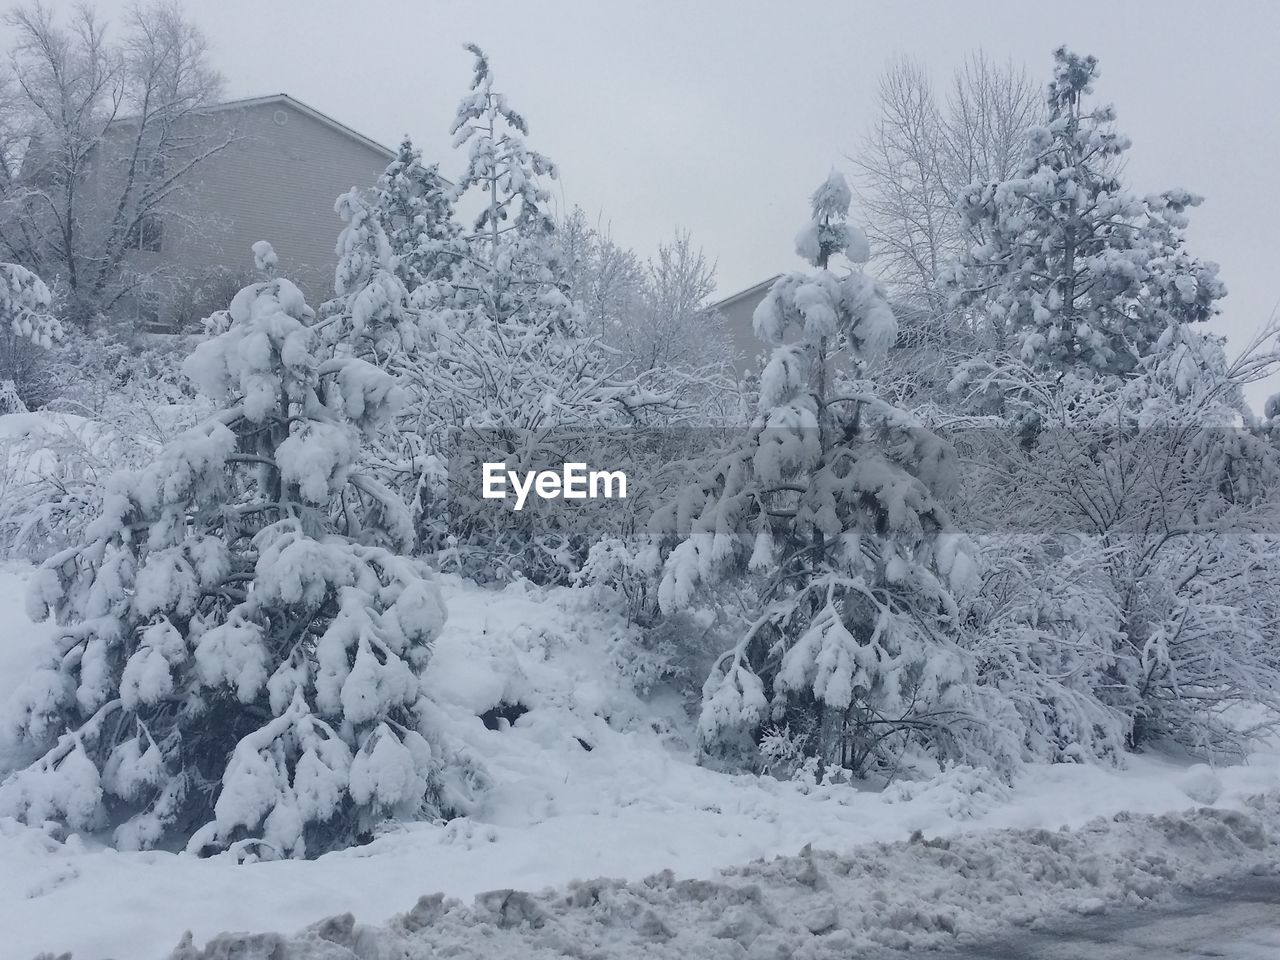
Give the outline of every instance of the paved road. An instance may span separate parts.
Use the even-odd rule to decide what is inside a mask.
[[[936,956],[936,960],[1167,960],[1198,960],[1203,957],[1218,960],[1280,960],[1280,877],[1252,877],[1184,898],[1168,908],[1142,911],[1118,911],[1108,916],[1083,917],[1069,927],[1019,934],[1001,942]]]

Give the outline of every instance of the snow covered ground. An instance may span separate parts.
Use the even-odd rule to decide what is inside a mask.
[[[0,930],[5,930],[3,957],[24,960],[42,950],[71,951],[76,959],[159,960],[190,930],[198,946],[223,931],[294,931],[323,917],[351,912],[364,923],[379,923],[435,891],[469,902],[477,893],[506,888],[538,890],[602,876],[635,882],[670,869],[672,877],[629,886],[584,886],[536,898],[540,910],[608,888],[610,903],[670,902],[671,923],[707,927],[696,935],[712,942],[697,890],[738,898],[738,915],[758,912],[743,887],[761,885],[778,917],[798,923],[790,873],[812,862],[843,904],[852,895],[875,917],[932,901],[941,920],[917,923],[925,943],[949,938],[948,923],[977,934],[1010,911],[999,904],[1030,885],[1040,892],[1015,898],[1029,916],[1158,894],[1169,886],[1276,862],[1276,849],[1257,832],[1264,826],[1280,834],[1280,800],[1250,808],[1249,795],[1280,790],[1280,752],[1258,753],[1246,764],[1209,773],[1154,756],[1132,757],[1124,770],[1077,766],[1029,767],[1013,788],[1003,788],[960,768],[931,783],[900,785],[878,792],[721,775],[694,765],[679,745],[680,726],[621,687],[607,657],[625,625],[594,614],[573,592],[509,589],[499,595],[444,577],[450,619],[439,641],[429,681],[450,710],[452,727],[485,763],[494,784],[483,807],[469,819],[394,827],[369,845],[308,861],[238,864],[228,855],[204,860],[168,852],[118,853],[88,838],[57,839],[11,821],[0,821]],[[0,700],[5,699],[30,661],[43,626],[32,626],[22,614],[23,567],[0,569]],[[1250,810],[1246,821],[1215,814],[1169,820],[1093,823],[1080,835],[1015,832],[1081,827],[1099,817],[1189,810],[1211,799],[1224,811]],[[488,730],[477,715],[503,701],[530,708],[512,726]],[[572,907],[557,930],[586,930],[600,911]],[[454,906],[446,924],[474,924],[492,897],[473,907]],[[957,838],[951,849],[905,842],[917,829],[927,838]],[[966,870],[981,881],[979,907],[968,901]],[[498,920],[483,920],[492,936],[518,942]],[[712,887],[678,887],[678,880],[717,878]],[[772,862],[812,844],[812,858]],[[1010,859],[1009,867],[995,867],[997,845]],[[816,910],[821,887],[804,886]],[[12,747],[0,742],[0,764]],[[1015,830],[969,837],[972,831]]]

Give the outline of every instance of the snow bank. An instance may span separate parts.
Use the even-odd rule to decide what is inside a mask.
[[[1074,831],[1008,830],[951,839],[921,839],[864,847],[843,855],[804,848],[799,854],[726,870],[715,880],[679,880],[668,870],[637,882],[599,879],[536,894],[501,889],[480,894],[470,905],[438,895],[422,897],[414,908],[379,928],[356,924],[351,914],[329,918],[293,936],[223,934],[198,950],[187,935],[170,960],[212,960],[232,956],[246,960],[374,960],[447,956],[459,960],[530,960],[573,957],[625,960],[656,957],[741,958],[748,960],[844,960],[870,949],[927,949],[989,938],[1012,927],[1044,924],[1071,914],[1094,915],[1113,905],[1142,905],[1189,886],[1245,871],[1280,873],[1280,795],[1255,798],[1244,813],[1207,808],[1187,813],[1156,816],[1121,814]]]

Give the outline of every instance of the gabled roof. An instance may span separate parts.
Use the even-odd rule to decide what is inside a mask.
[[[782,274],[776,274],[764,280],[718,301],[710,305],[709,310],[721,309],[739,301],[753,297],[762,298],[769,288]]]
[[[243,109],[274,104],[285,104],[338,132],[367,146],[391,160],[396,156],[396,151],[362,134],[322,112],[284,93],[261,96],[228,101],[199,108],[196,113],[211,113],[237,109]]]

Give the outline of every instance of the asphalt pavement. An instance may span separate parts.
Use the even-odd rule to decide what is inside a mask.
[[[1081,917],[1070,924],[1020,933],[1000,941],[932,955],[938,960],[1167,960],[1200,960],[1280,960],[1280,875],[1244,878],[1179,898],[1174,904],[1149,909],[1116,909],[1105,915]]]

